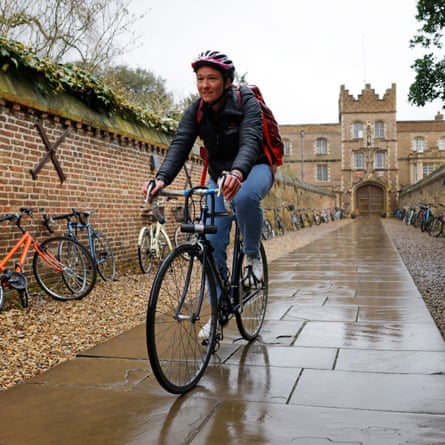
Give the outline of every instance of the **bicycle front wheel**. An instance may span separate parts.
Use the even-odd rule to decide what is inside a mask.
[[[266,254],[264,247],[261,242],[260,251],[263,269],[263,278],[262,282],[247,288],[242,284],[246,256],[241,252],[236,278],[239,285],[239,291],[240,305],[239,310],[235,313],[237,325],[240,333],[245,340],[252,341],[257,337],[261,329],[264,319],[266,311],[268,296],[268,271]]]
[[[116,271],[116,264],[113,252],[110,243],[104,234],[100,232],[94,231],[92,237],[94,248],[95,261],[98,273],[102,278],[105,281],[114,279]]]
[[[94,286],[97,274],[95,265],[89,253],[85,247],[73,239],[61,236],[56,236],[45,240],[38,246],[33,259],[33,271],[36,279],[41,288],[49,295],[54,298],[60,300],[66,300],[81,299],[90,293]]]
[[[148,355],[154,375],[163,388],[174,394],[182,394],[193,388],[201,378],[207,366],[214,348],[216,337],[217,311],[215,286],[208,267],[202,261],[201,249],[198,245],[183,244],[172,251],[163,262],[157,273],[151,290],[147,314],[146,335]],[[208,340],[203,342],[201,329],[210,320],[210,328],[207,332]]]
[[[0,283],[0,311],[4,305],[6,299],[5,294],[5,292],[2,285]]]
[[[263,221],[262,232],[262,237],[264,240],[268,240],[273,238],[274,234],[271,222],[268,219],[264,219]]]
[[[151,235],[149,227],[143,227],[139,235],[138,248],[138,256],[140,268],[143,273],[148,273],[152,267],[153,261],[153,253],[151,250]]]

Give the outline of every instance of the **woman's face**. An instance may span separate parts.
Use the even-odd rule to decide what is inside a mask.
[[[209,66],[203,66],[197,69],[196,75],[197,81],[197,86],[198,92],[203,101],[210,104],[218,100],[222,95],[226,86],[227,80],[231,81],[227,78],[225,83],[222,73],[216,69]]]

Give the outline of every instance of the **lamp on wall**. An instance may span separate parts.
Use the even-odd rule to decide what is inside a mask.
[[[158,155],[151,155],[150,158],[150,167],[151,171],[157,170],[160,166],[160,162],[159,157]]]

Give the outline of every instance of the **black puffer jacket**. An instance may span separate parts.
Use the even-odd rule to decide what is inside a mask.
[[[238,106],[238,94],[232,86],[227,93],[227,98],[225,104],[216,116],[204,102],[200,123],[198,123],[197,115],[200,99],[196,100],[187,108],[179,124],[178,129],[171,143],[165,159],[156,176],[168,185],[172,182],[186,161],[196,139],[200,134],[208,151],[209,173],[212,178],[216,180],[224,170],[238,169],[247,177],[254,164],[269,163],[262,148],[263,133],[261,111],[257,99],[248,87],[241,87],[241,107]]]

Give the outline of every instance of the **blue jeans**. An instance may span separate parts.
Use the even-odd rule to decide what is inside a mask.
[[[241,234],[244,241],[244,253],[250,256],[254,256],[258,255],[261,239],[263,219],[263,210],[261,206],[261,200],[267,195],[273,184],[273,178],[270,166],[266,164],[260,164],[254,166],[235,197],[233,202]],[[230,240],[230,232],[232,224],[232,217],[220,218],[215,218],[215,223],[217,227],[217,234],[207,236],[214,249],[214,256],[216,264],[220,271],[223,280],[228,280],[227,254],[226,250]],[[224,203],[223,196],[215,197],[216,211],[224,212]],[[217,187],[214,180],[210,178],[208,184],[210,188]]]

